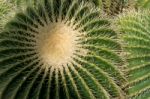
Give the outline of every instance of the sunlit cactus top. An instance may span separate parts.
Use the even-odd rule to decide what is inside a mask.
[[[36,6],[28,6],[27,9],[23,12],[16,13],[15,17],[7,23],[3,31],[0,35],[0,99],[68,99],[110,99],[114,98],[123,99],[125,98],[125,94],[121,87],[126,81],[125,77],[122,71],[124,62],[120,56],[122,55],[122,48],[120,44],[116,33],[110,28],[110,24],[109,19],[105,18],[104,13],[99,10],[92,4],[84,2],[81,2],[81,0],[45,0],[41,1],[38,1]]]

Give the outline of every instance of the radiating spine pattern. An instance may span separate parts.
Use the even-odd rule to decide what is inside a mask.
[[[124,86],[131,99],[149,99],[150,95],[150,26],[150,20],[149,15],[150,17],[150,12],[148,11],[143,11],[134,12],[136,11],[132,11],[125,14],[126,15],[121,15],[118,19],[117,21],[118,29],[120,32],[120,38],[122,41],[122,45],[124,46],[124,50],[126,54],[126,61],[128,64],[128,83]]]
[[[116,98],[123,99],[125,98],[125,94],[121,87],[126,83],[125,76],[122,71],[124,62],[122,58],[120,57],[122,52],[122,48],[118,39],[117,33],[110,29],[110,24],[109,20],[102,15],[101,11],[96,8],[90,3],[81,2],[81,0],[42,0],[37,2],[37,5],[33,7],[30,4],[24,12],[16,13],[15,17],[8,22],[5,27],[3,32],[0,35],[0,99],[109,99]],[[145,43],[147,50],[149,42]],[[148,58],[143,58],[144,62]],[[146,35],[150,35],[142,32],[144,37],[144,33]],[[149,36],[145,37],[149,39]],[[144,38],[143,42],[146,42]],[[142,67],[146,69],[146,66]]]

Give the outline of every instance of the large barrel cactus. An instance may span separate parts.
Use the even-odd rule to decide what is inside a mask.
[[[91,3],[81,2],[81,0],[42,0],[37,2],[36,6],[28,6],[24,12],[16,13],[15,17],[8,22],[5,26],[4,30],[0,34],[0,99],[113,99],[111,98],[124,99],[125,97],[125,93],[121,88],[127,82],[123,73],[124,65],[124,60],[120,57],[122,52],[122,48],[119,42],[117,35],[114,31],[109,28],[110,24],[109,20],[102,15],[101,11],[94,7]]]
[[[120,16],[117,20],[116,25],[117,26],[119,31],[120,31],[120,40],[122,41],[122,45],[124,46],[126,61],[128,64],[128,83],[124,86],[129,95],[130,98],[137,99],[149,99],[150,97],[150,12],[148,11],[140,11],[138,12],[132,11]]]

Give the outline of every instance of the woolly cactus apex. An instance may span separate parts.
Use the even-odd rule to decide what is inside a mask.
[[[15,12],[15,10],[14,12],[15,8],[12,4],[7,2],[3,0],[0,0],[0,33],[2,31],[5,25],[8,21],[9,20],[12,18]]]
[[[118,30],[120,31],[120,38],[122,41],[124,46],[124,50],[126,53],[126,57],[128,64],[128,73],[129,75],[128,80],[129,82],[125,87],[129,94],[130,98],[137,99],[149,99],[150,97],[150,12],[148,11],[138,11],[140,12],[130,11],[132,12],[125,13],[125,15],[120,16],[117,21]]]
[[[110,99],[115,98],[124,99],[125,95],[121,87],[126,81],[124,75],[120,69],[123,62],[120,56],[120,52],[122,49],[117,39],[117,35],[114,31],[109,28],[109,21],[104,17],[100,17],[101,15],[100,11],[96,9],[93,5],[84,2],[80,2],[77,0],[44,0],[41,4],[40,0],[35,7],[27,7],[26,11],[21,13],[17,13],[13,20],[12,20],[5,26],[5,30],[0,34],[0,99],[67,99]]]

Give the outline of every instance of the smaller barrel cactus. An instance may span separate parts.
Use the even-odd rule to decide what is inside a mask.
[[[130,98],[137,99],[149,99],[150,97],[150,12],[148,11],[141,11],[135,12],[137,11],[132,11],[130,12],[123,14],[125,15],[120,15],[116,22],[117,30],[118,31],[120,32],[120,38],[124,47],[126,61],[128,64],[128,79],[129,83],[124,86],[129,95]]]

